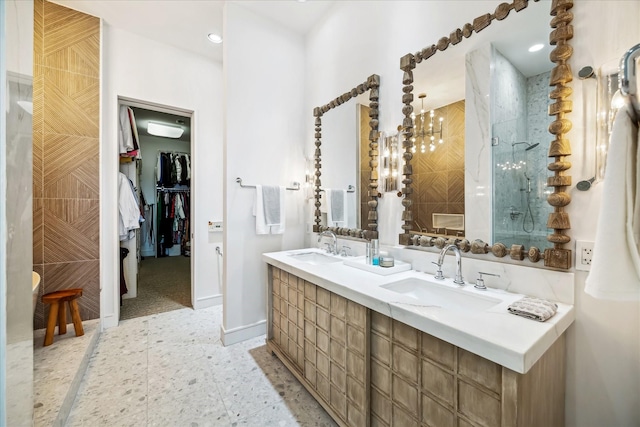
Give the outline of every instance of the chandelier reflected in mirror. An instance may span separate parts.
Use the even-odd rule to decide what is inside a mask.
[[[412,113],[411,117],[414,123],[415,133],[414,137],[411,139],[413,143],[412,152],[416,153],[416,144],[419,143],[421,153],[425,153],[428,145],[430,153],[436,149],[436,137],[439,145],[443,143],[442,133],[443,117],[441,117],[436,121],[434,110],[429,110],[428,116],[424,108],[424,100],[426,97],[426,93],[421,93],[417,96],[421,99],[421,109],[419,115]]]

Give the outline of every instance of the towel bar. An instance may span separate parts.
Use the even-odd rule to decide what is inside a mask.
[[[638,102],[637,95],[636,60],[640,55],[640,44],[637,44],[629,49],[623,56],[620,62],[620,73],[619,75],[620,91],[623,95],[628,96],[635,111],[636,115],[640,115],[640,102]]]
[[[240,177],[236,177],[236,182],[239,183],[240,187],[247,188],[256,188],[256,186],[254,185],[246,185],[242,183],[242,179]],[[300,190],[300,183],[298,182],[293,182],[293,187],[286,187],[286,191],[287,190],[297,191]]]
[[[350,193],[354,193],[355,191],[355,187],[352,185],[348,185],[346,192]],[[326,190],[322,189],[321,188],[320,192],[324,192]]]

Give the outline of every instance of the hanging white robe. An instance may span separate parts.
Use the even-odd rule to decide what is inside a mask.
[[[634,122],[629,112],[630,105],[626,105],[618,111],[615,119],[607,161],[603,186],[603,196],[597,226],[590,273],[586,280],[585,292],[599,299],[623,301],[640,301],[640,240],[638,233],[640,222],[638,207],[640,199],[637,189],[640,185],[640,151],[638,147],[638,124]]]
[[[140,228],[140,210],[128,179],[121,171],[118,176],[118,200],[119,222],[119,241],[129,240],[132,236],[133,237],[131,232],[136,229]]]

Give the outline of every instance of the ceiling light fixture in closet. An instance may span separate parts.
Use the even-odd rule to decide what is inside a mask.
[[[160,123],[153,122],[149,121],[147,125],[147,132],[152,135],[161,137],[172,138],[176,139],[181,137],[184,131],[181,127],[173,126]]]

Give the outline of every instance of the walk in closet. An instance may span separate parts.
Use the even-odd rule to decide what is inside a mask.
[[[191,115],[162,108],[155,109],[142,103],[125,101],[119,106],[120,120],[120,166],[121,178],[129,181],[119,186],[119,200],[125,203],[118,206],[121,217],[120,243],[121,249],[121,320],[191,306],[191,212],[192,208],[191,187],[192,166],[191,161]],[[134,200],[137,208],[138,221],[133,222],[131,204]],[[132,192],[132,197],[126,194],[128,189]]]

